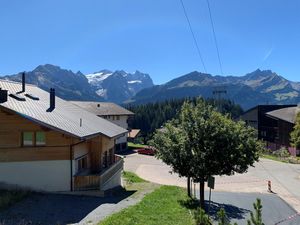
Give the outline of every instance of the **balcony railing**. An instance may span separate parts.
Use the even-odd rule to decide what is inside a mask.
[[[124,162],[122,157],[120,156],[115,155],[115,158],[114,163],[107,168],[99,174],[78,175],[74,176],[74,191],[96,190],[101,190],[102,186],[106,184],[117,172],[123,169],[123,166]]]

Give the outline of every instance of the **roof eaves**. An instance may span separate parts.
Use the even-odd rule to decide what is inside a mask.
[[[41,121],[31,117],[27,115],[16,111],[5,107],[1,105],[0,106],[2,108],[3,108],[7,111],[9,111],[15,113],[15,114],[20,116],[28,120],[43,126],[48,128],[59,132],[62,133],[66,134],[72,137],[79,138],[85,138],[80,136],[79,136],[64,130],[58,128],[50,125]]]

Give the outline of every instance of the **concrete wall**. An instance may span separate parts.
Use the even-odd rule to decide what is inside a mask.
[[[16,185],[20,187],[43,191],[70,191],[70,160],[54,160],[52,161],[48,161],[8,162],[4,162],[0,163],[0,184],[3,185]]]
[[[100,187],[102,191],[108,190],[116,187],[122,186],[122,180],[121,178],[122,174],[122,170],[120,170],[112,176],[102,187]]]

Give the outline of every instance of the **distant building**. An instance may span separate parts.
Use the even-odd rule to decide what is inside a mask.
[[[115,140],[122,136],[127,135],[127,130],[93,114],[69,102],[55,96],[55,90],[51,89],[49,93],[33,85],[26,85],[24,75],[22,83],[0,80],[0,186],[11,187],[22,187],[36,190],[49,191],[74,191],[95,189],[103,191],[121,185],[121,172],[123,168],[123,159],[114,154],[114,149]]]
[[[297,114],[300,112],[300,107],[296,106],[292,106],[294,107],[291,107],[275,110],[267,113],[266,115],[277,122],[277,138],[275,141],[276,144],[284,146],[290,146],[290,133],[293,131],[296,119]]]
[[[138,137],[140,133],[140,129],[131,129],[129,133],[128,134],[128,138],[126,139],[130,142],[135,142],[136,138]]]
[[[240,119],[241,119],[254,128],[258,131],[258,138],[265,141],[274,143],[277,141],[278,137],[278,121],[266,115],[268,113],[275,110],[287,108],[291,107],[295,107],[297,105],[258,105],[258,106],[251,108],[241,115]]]
[[[72,101],[72,103],[88,111],[113,123],[125,129],[129,130],[128,124],[128,120],[134,115],[134,113],[114,103],[106,102],[94,102],[76,101]],[[126,149],[127,149],[127,135],[124,135],[116,139],[116,152],[122,151]]]

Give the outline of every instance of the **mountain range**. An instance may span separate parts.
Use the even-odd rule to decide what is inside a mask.
[[[139,70],[133,73],[129,73],[122,70],[119,70],[114,72],[107,70],[104,70],[91,74],[86,75],[88,81],[99,97],[106,99],[104,100],[120,103],[131,98],[138,92],[143,89],[148,88],[153,86],[153,82],[151,78],[148,74],[142,73]]]
[[[145,88],[153,86],[153,82],[149,75],[137,71],[133,73],[128,73],[122,70],[113,72],[108,70],[104,70],[91,74],[85,75],[79,71],[75,73],[70,70],[63,69],[57,66],[49,64],[37,66],[34,70],[26,72],[26,83],[34,84],[47,91],[52,87],[56,89],[56,93],[58,96],[68,100],[97,101],[108,101],[120,103],[134,96],[139,91]],[[21,73],[3,76],[4,79],[21,82]]]
[[[139,104],[148,102],[159,101],[172,98],[182,98],[187,97],[202,96],[206,98],[219,97],[231,99],[236,103],[240,104],[244,109],[248,109],[259,104],[297,104],[300,100],[300,82],[292,82],[275,73],[270,70],[259,70],[259,69],[243,76],[212,76],[212,75],[195,71],[172,80],[162,85],[157,85],[143,90],[138,93],[131,99],[127,103]]]
[[[217,97],[228,98],[239,104],[245,109],[252,107],[258,104],[297,104],[300,100],[300,82],[294,82],[290,81],[270,70],[257,70],[242,76],[215,76],[208,74],[195,71],[179,77],[161,85],[154,85],[152,79],[148,74],[137,71],[133,73],[129,73],[122,70],[113,71],[107,70],[103,70],[90,74],[85,75],[79,71],[75,73],[70,70],[63,69],[57,66],[48,64],[39,66],[32,71],[26,72],[26,82],[34,84],[47,91],[52,87],[56,89],[57,95],[67,100],[104,101],[109,101],[117,103],[124,103],[139,104],[177,98],[200,96],[207,98]],[[6,75],[2,79],[21,81],[21,73],[13,75]]]

